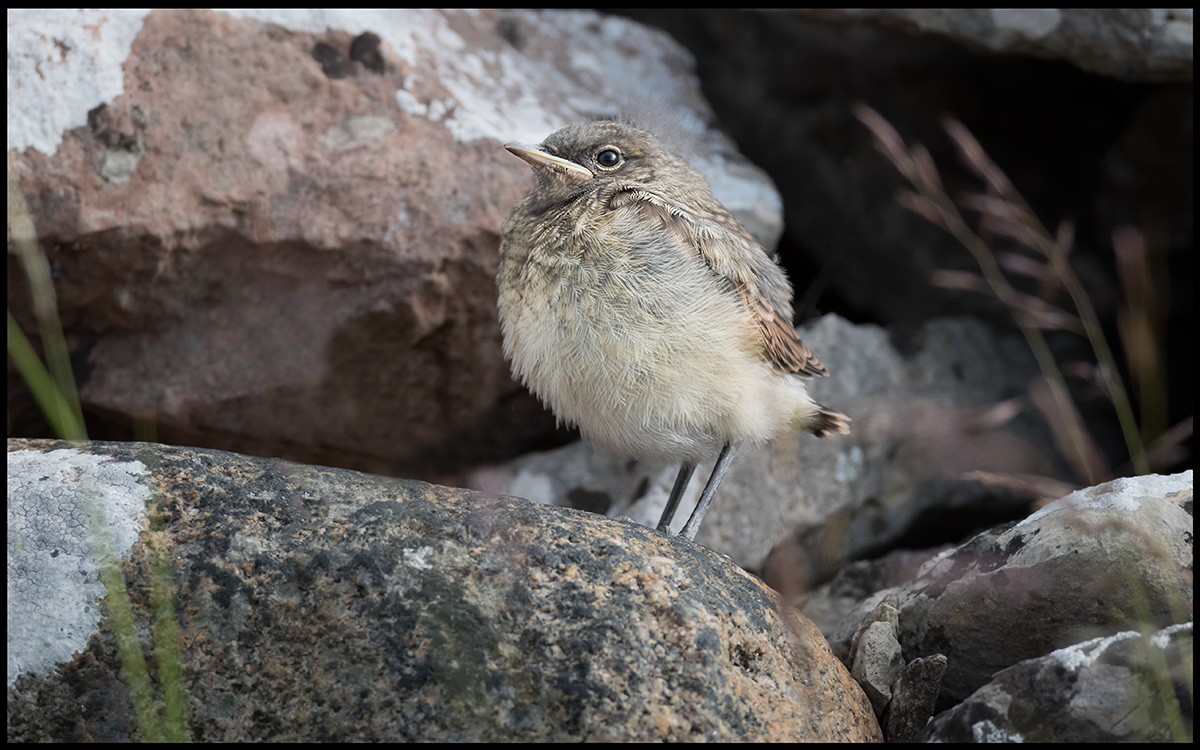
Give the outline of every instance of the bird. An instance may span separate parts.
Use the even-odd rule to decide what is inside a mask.
[[[828,375],[828,369],[801,340],[793,324],[792,289],[786,274],[737,219],[716,199],[703,175],[647,131],[615,118],[572,124],[551,134],[538,145],[511,143],[503,147],[532,166],[535,187],[515,206],[503,225],[497,274],[498,309],[504,352],[514,375],[564,422],[578,427],[582,436],[605,450],[632,458],[679,462],[680,468],[657,528],[666,535],[697,464],[717,456],[712,472],[680,536],[692,541],[722,479],[738,450],[800,429],[820,437],[849,433],[850,418],[814,402],[805,384],[811,377]]]

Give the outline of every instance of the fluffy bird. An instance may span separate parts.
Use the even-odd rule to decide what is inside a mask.
[[[792,322],[792,289],[786,276],[765,250],[713,195],[703,175],[667,150],[654,135],[618,121],[596,121],[560,129],[537,146],[510,144],[504,147],[533,166],[535,188],[514,208],[503,227],[497,285],[504,351],[516,376],[564,421],[578,426],[584,437],[617,454],[678,462],[682,464],[658,528],[666,533],[697,463],[718,455],[711,475],[681,535],[692,540],[738,447],[763,442],[799,429],[820,437],[849,433],[849,418],[813,401],[805,381],[829,372],[798,336]]]

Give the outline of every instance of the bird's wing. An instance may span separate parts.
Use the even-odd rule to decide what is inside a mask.
[[[790,290],[783,272],[738,221],[713,198],[702,214],[641,185],[621,185],[608,201],[611,208],[636,206],[657,218],[666,229],[679,233],[697,252],[714,273],[727,281],[755,320],[763,346],[763,356],[777,372],[809,376],[828,376],[828,370],[799,337],[791,321]]]

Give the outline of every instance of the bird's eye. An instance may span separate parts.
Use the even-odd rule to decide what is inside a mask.
[[[621,153],[613,147],[606,147],[598,152],[595,159],[598,166],[610,169],[616,167],[621,163],[622,159]]]

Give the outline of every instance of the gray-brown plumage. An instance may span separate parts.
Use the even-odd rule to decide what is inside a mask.
[[[691,539],[738,445],[764,442],[790,430],[801,429],[822,437],[849,433],[847,417],[816,404],[807,393],[805,378],[828,375],[826,368],[800,340],[792,323],[792,288],[783,272],[738,221],[715,199],[703,175],[664,149],[653,135],[620,122],[602,121],[562,128],[538,146],[507,145],[508,150],[534,166],[535,189],[513,209],[503,228],[498,284],[504,349],[516,375],[564,421],[577,425],[587,438],[619,454],[678,461],[683,464],[659,528],[665,531],[696,463],[719,453],[717,465],[683,534]]]

